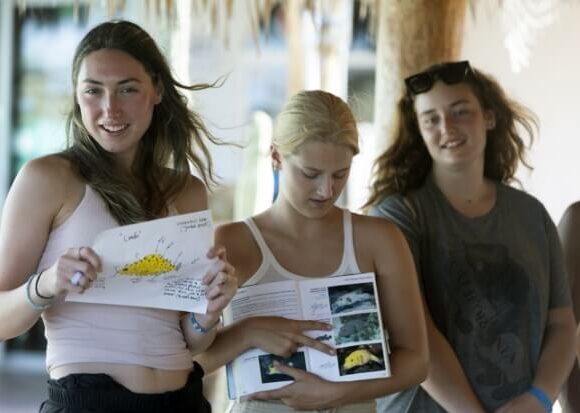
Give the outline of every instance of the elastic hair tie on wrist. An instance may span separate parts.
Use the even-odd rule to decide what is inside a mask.
[[[46,300],[50,300],[54,298],[54,296],[45,296],[40,293],[38,287],[40,278],[44,272],[46,270],[42,270],[37,276],[36,278],[35,285],[35,293],[38,297]]]
[[[33,301],[31,296],[31,292],[30,290],[32,281],[36,275],[37,274],[32,274],[29,278],[26,284],[26,297],[28,302],[32,308],[38,311],[42,311],[47,309],[53,304],[52,302],[45,304],[38,304]]]
[[[552,407],[553,403],[551,399],[540,389],[538,387],[531,385],[527,391],[537,399],[542,405],[546,411],[547,413],[551,413],[552,411]]]
[[[193,313],[190,313],[190,322],[193,329],[195,331],[202,334],[206,334],[213,331],[217,326],[219,324],[219,320],[212,326],[208,328],[203,327],[197,320],[195,317],[195,313],[191,312]]]

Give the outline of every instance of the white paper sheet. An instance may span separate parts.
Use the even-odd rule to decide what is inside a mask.
[[[82,294],[68,293],[67,301],[149,307],[201,313],[206,313],[207,302],[201,280],[215,260],[209,260],[206,256],[208,250],[213,244],[213,227],[210,211],[204,211],[180,215],[111,229],[103,232],[97,236],[93,248],[102,260],[103,269],[91,287]]]

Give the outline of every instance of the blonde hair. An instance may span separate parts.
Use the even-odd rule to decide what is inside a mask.
[[[343,145],[352,149],[355,155],[359,152],[358,139],[358,133],[356,121],[348,105],[340,98],[330,93],[320,90],[302,91],[291,97],[278,116],[274,127],[272,143],[282,155],[288,155],[294,153],[297,148],[308,141],[313,141]]]

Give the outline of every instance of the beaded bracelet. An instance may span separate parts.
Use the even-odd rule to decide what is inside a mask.
[[[208,328],[203,327],[197,320],[195,317],[195,313],[191,312],[193,313],[190,313],[190,322],[193,329],[195,331],[202,334],[206,334],[212,331],[216,328],[220,321],[219,319],[217,320],[215,324]]]
[[[54,296],[45,296],[40,293],[38,288],[40,277],[41,277],[45,270],[42,270],[37,276],[35,283],[35,294],[39,297],[46,300],[50,300],[54,298]]]
[[[527,391],[537,399],[542,405],[546,411],[547,413],[551,413],[552,411],[552,406],[553,404],[551,400],[542,390],[537,387],[531,385]]]
[[[45,310],[51,306],[52,302],[44,304],[38,304],[33,301],[31,296],[31,292],[30,289],[32,281],[37,274],[33,273],[29,278],[26,285],[26,297],[29,304],[36,310],[41,311]]]

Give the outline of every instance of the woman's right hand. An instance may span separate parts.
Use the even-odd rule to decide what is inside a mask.
[[[335,355],[335,349],[321,341],[316,340],[304,334],[305,331],[328,331],[332,330],[332,326],[323,322],[306,320],[293,320],[282,317],[270,316],[261,316],[259,317],[253,317],[240,321],[246,337],[250,340],[250,347],[259,348],[264,351],[282,357],[290,357],[300,346],[306,346],[330,355]]]
[[[38,289],[41,294],[45,296],[56,296],[70,292],[81,293],[92,285],[92,283],[97,277],[97,272],[101,271],[101,261],[97,254],[89,247],[68,248],[67,252],[60,256],[54,264],[48,269],[43,272],[38,283]],[[80,277],[74,274],[78,272],[82,273]]]

